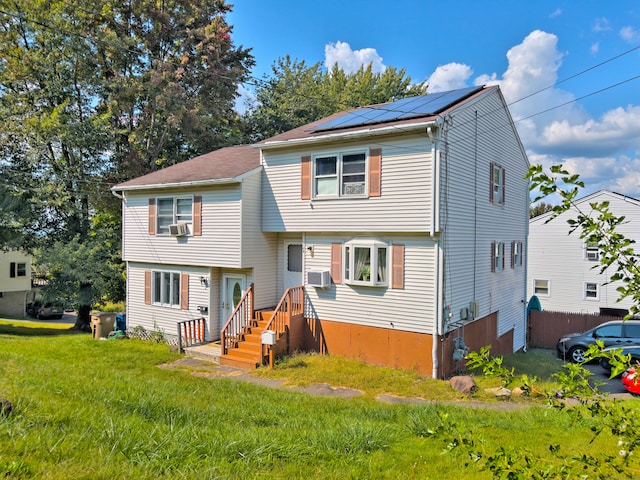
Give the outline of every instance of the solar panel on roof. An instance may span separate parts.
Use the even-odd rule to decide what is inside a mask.
[[[401,99],[391,103],[361,108],[345,114],[328,122],[323,123],[313,128],[314,132],[395,121],[430,115],[434,115],[478,91],[484,87],[479,86],[460,89]]]

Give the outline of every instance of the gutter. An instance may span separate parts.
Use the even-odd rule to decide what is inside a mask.
[[[331,141],[355,139],[370,136],[376,134],[386,134],[402,132],[409,132],[415,130],[420,130],[435,124],[437,121],[431,120],[425,122],[415,123],[404,125],[389,126],[380,128],[370,128],[362,130],[347,132],[327,134],[323,135],[286,140],[260,143],[252,145],[253,148],[267,149],[288,146],[293,146],[310,144],[325,141]]]

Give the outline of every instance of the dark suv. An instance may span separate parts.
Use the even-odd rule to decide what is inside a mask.
[[[640,345],[640,320],[625,320],[607,322],[600,325],[583,333],[576,333],[565,335],[559,339],[556,347],[558,356],[563,359],[578,363],[584,362],[585,353],[588,348],[598,340],[602,341],[605,347],[617,347],[621,348],[632,345]]]

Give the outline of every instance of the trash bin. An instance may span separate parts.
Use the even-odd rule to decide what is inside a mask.
[[[122,313],[119,313],[115,318],[115,330],[119,331],[126,332],[126,314]]]
[[[114,330],[115,317],[116,313],[104,312],[95,312],[91,314],[91,319],[92,335],[94,339],[107,338],[109,333]]]

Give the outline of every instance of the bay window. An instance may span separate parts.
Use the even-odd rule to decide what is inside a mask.
[[[389,248],[388,244],[377,241],[371,241],[359,240],[345,243],[343,256],[344,260],[344,279],[345,283],[357,285],[380,286],[386,286],[389,282]]]

